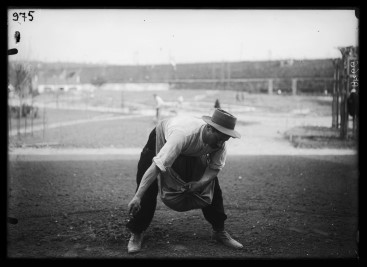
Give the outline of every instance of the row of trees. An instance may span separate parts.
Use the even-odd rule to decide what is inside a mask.
[[[10,96],[8,106],[8,124],[10,132],[16,130],[17,137],[20,138],[22,132],[26,133],[30,131],[33,136],[33,132],[34,120],[41,115],[39,111],[38,100],[36,103],[36,97],[39,95],[36,77],[37,77],[38,71],[37,65],[25,61],[8,62],[8,95]],[[98,75],[89,82],[97,88],[101,87],[102,85],[106,83],[106,79],[102,75]],[[43,128],[45,131],[45,109],[43,109]],[[58,103],[58,95],[62,92],[58,90],[54,92],[56,96],[56,103]]]
[[[8,70],[8,92],[13,94],[17,100],[17,104],[13,104],[8,106],[9,112],[9,129],[12,130],[11,119],[13,117],[17,118],[17,128],[16,126],[18,137],[20,134],[21,124],[22,118],[24,118],[25,128],[25,132],[28,125],[27,117],[31,116],[30,117],[31,121],[31,129],[33,129],[33,119],[38,116],[38,108],[34,106],[34,99],[38,94],[35,83],[33,79],[35,72],[35,68],[32,67],[32,65],[21,62],[17,62],[13,63],[9,63]]]

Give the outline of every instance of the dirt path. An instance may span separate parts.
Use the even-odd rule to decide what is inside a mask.
[[[152,223],[146,232],[142,251],[135,255],[129,255],[126,250],[129,234],[124,226],[127,221],[127,205],[135,190],[136,159],[68,161],[11,161],[9,166],[11,175],[9,179],[9,215],[16,217],[20,221],[15,225],[8,225],[7,255],[12,258],[96,258],[119,259],[283,259],[356,259],[358,255],[357,235],[358,227],[358,177],[355,156],[285,156],[229,156],[227,165],[219,177],[224,199],[225,208],[228,216],[226,223],[227,230],[245,246],[242,250],[234,250],[226,248],[210,239],[210,227],[199,210],[180,213],[171,210],[164,206],[160,200]]]

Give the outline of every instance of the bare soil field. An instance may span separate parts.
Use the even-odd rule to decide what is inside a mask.
[[[355,156],[231,156],[219,178],[223,193],[226,212],[228,216],[226,224],[227,230],[245,246],[242,250],[233,250],[216,243],[210,239],[210,225],[204,219],[200,210],[195,210],[181,213],[170,210],[159,201],[153,222],[146,232],[142,251],[134,255],[127,254],[126,248],[129,236],[125,226],[127,219],[127,205],[135,190],[136,159],[128,160],[52,161],[10,161],[9,198],[9,214],[20,220],[16,225],[8,224],[7,254],[11,258],[166,258],[276,259],[357,259],[358,255],[357,233],[358,229],[358,180]]]

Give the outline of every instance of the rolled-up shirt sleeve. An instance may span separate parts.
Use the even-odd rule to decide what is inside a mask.
[[[172,134],[172,135],[168,137],[168,139],[156,156],[153,159],[153,161],[156,165],[162,172],[166,172],[166,168],[171,167],[174,162],[176,159],[180,154],[185,143],[185,139],[183,135],[179,134]]]
[[[209,166],[211,169],[218,170],[222,170],[225,165],[227,151],[226,146],[225,144],[220,150],[213,152],[209,154]]]

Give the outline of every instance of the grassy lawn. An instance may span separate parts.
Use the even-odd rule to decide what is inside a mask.
[[[290,129],[284,133],[285,138],[289,139],[289,140],[295,147],[302,148],[357,148],[357,143],[355,134],[350,126],[348,132],[348,140],[340,140],[340,133],[338,129],[331,128],[327,127],[313,126],[299,126]]]
[[[104,147],[129,148],[142,147],[145,145],[148,136],[154,125],[151,117],[145,117],[137,119],[120,119],[109,121],[92,122],[48,129],[44,131],[35,131],[32,136],[31,134],[9,137],[9,143],[13,146],[20,146],[23,144],[30,146],[42,143],[57,145],[59,147],[97,148]]]
[[[274,112],[285,113],[299,109],[301,110],[308,109],[316,115],[327,116],[331,115],[331,106],[332,96],[299,95],[295,96],[289,95],[281,95],[255,94],[243,93],[243,101],[236,101],[236,91],[201,90],[194,90],[174,89],[176,90],[160,91],[140,91],[134,92],[128,91],[124,92],[110,91],[96,91],[94,99],[91,103],[92,106],[97,101],[102,102],[102,98],[107,100],[104,102],[112,101],[117,107],[122,101],[125,106],[134,103],[142,104],[153,108],[155,104],[154,102],[153,95],[155,93],[162,97],[164,101],[176,102],[181,95],[185,102],[196,103],[206,103],[209,105],[213,106],[217,98],[222,106],[223,107],[236,105],[243,106],[250,106],[264,111],[265,112]],[[120,103],[116,101],[120,99]]]
[[[265,112],[273,112],[286,113],[295,110],[301,110],[308,109],[316,115],[327,116],[331,115],[331,104],[332,96],[308,95],[285,95],[251,94],[244,91],[241,102],[236,100],[237,91],[223,90],[177,89],[169,90],[129,91],[100,90],[96,90],[92,93],[82,93],[75,95],[68,93],[58,95],[58,103],[66,103],[72,107],[78,105],[86,109],[89,107],[103,107],[118,108],[125,107],[138,108],[136,107],[154,108],[155,104],[153,94],[158,94],[164,101],[171,102],[176,102],[181,95],[185,103],[197,105],[207,105],[213,107],[217,98],[223,107],[234,106],[242,106],[253,107]],[[38,101],[42,107],[42,102],[52,103],[56,106],[56,95],[48,94],[38,96]]]
[[[37,126],[45,124],[46,126],[52,123],[55,123],[76,120],[89,119],[106,113],[96,111],[86,110],[72,110],[52,108],[43,108],[41,107],[38,112],[38,116],[35,118],[33,118],[33,126]],[[31,127],[32,119],[28,117],[27,119],[21,117],[20,124],[21,129],[24,129],[25,124],[27,128]],[[13,117],[9,119],[12,121],[8,121],[10,130],[14,130],[17,129],[19,119]]]
[[[164,91],[116,91],[96,90],[93,94],[73,95],[66,93],[58,97],[59,104],[66,103],[72,107],[78,106],[81,110],[65,109],[57,109],[54,95],[48,94],[38,96],[37,101],[39,105],[39,116],[33,120],[33,126],[45,126],[42,130],[24,134],[25,119],[21,120],[21,135],[9,137],[9,146],[33,145],[41,143],[50,143],[63,147],[87,147],[91,148],[108,147],[126,148],[141,147],[145,144],[147,136],[154,126],[153,115],[129,119],[118,119],[86,123],[54,128],[47,128],[52,124],[77,120],[89,119],[102,115],[113,115],[107,112],[93,111],[91,107],[110,107],[119,108],[123,106],[134,107],[129,111],[149,110],[153,112],[155,107],[153,93],[160,95],[165,101],[176,102],[181,95],[184,100],[184,110],[191,111],[195,109],[200,113],[213,107],[215,100],[219,99],[222,107],[230,111],[235,108],[251,107],[255,110],[249,113],[240,109],[236,114],[269,116],[275,120],[277,116],[290,115],[299,116],[298,112],[305,112],[302,117],[316,118],[320,116],[331,116],[331,96],[305,96],[254,94],[243,93],[243,101],[236,101],[236,91],[188,90],[175,90]],[[17,129],[17,119],[11,119],[11,129]],[[31,121],[28,117],[27,122],[27,128],[30,129]],[[42,102],[48,104],[48,108],[43,108]]]

